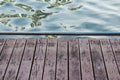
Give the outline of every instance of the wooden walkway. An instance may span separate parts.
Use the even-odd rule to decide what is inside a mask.
[[[1,39],[0,42],[0,80],[120,80],[120,39],[15,39],[11,39],[7,40]]]

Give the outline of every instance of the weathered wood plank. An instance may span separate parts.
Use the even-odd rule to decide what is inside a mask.
[[[93,65],[94,70],[95,80],[109,80],[107,78],[107,74],[105,69],[104,60],[103,59],[101,50],[100,45],[100,41],[96,39],[97,40],[93,39],[91,39],[89,40],[91,51],[91,53]]]
[[[4,80],[3,79],[5,72],[6,69],[10,59],[10,57],[12,53],[14,46],[16,40],[7,40],[5,44],[4,45],[2,52],[0,56],[0,80]]]
[[[26,45],[24,53],[21,64],[18,75],[17,80],[28,80],[29,78],[30,71],[32,63],[34,52],[35,51],[36,39],[27,39]]]
[[[47,39],[38,39],[37,41],[37,45],[35,55],[34,61],[31,73],[30,80],[42,80],[42,76],[44,67],[44,63],[45,55],[46,51]]]
[[[78,46],[79,42],[78,44],[78,39],[72,39],[70,40],[69,41],[69,80],[81,80],[81,74],[80,70],[81,72],[80,68],[80,64],[79,51],[79,47]]]
[[[68,56],[67,49],[68,51],[67,46],[67,40],[65,39],[58,39],[58,44],[57,57],[57,69],[56,76],[56,80],[68,80]]]
[[[25,39],[18,39],[15,44],[14,50],[12,56],[7,70],[5,75],[4,80],[16,80],[16,77],[17,73],[20,63],[21,59],[24,49],[25,43]]]
[[[2,39],[0,39],[0,56],[2,51],[2,50],[6,40]]]
[[[94,80],[94,78],[93,71],[91,58],[89,44],[88,39],[79,39],[80,53],[80,58],[81,56],[80,60],[81,58],[81,64],[82,76],[82,80]]]
[[[55,73],[56,61],[56,57],[57,43],[57,39],[48,39],[47,50],[45,62],[45,67],[43,76],[43,80],[55,80]]]
[[[107,71],[109,80],[120,80],[120,77],[117,67],[113,53],[108,39],[101,39],[103,40],[99,40],[101,41],[101,45],[104,58],[105,62],[107,69],[106,67]]]
[[[110,41],[113,49],[113,53],[114,53],[117,65],[119,72],[120,75],[120,39],[111,39]]]

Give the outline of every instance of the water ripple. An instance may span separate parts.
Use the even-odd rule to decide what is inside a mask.
[[[60,31],[67,32],[65,31],[72,32],[70,31],[77,32],[120,32],[120,1],[118,0],[74,0],[70,0],[71,2],[72,3],[60,2],[55,4],[55,2],[54,1],[48,2],[36,0],[26,1],[28,0],[17,0],[14,2],[7,2],[1,5],[0,6],[0,27],[0,31],[16,31],[15,26],[22,26],[22,30],[21,28],[17,31],[32,32],[38,32],[45,31],[52,32],[50,31],[62,32]],[[9,17],[7,13],[17,15],[16,17]],[[4,12],[5,15],[3,16],[7,16],[8,17],[2,18]],[[22,6],[16,6],[16,5],[18,3]],[[79,9],[79,5],[80,7],[82,4],[82,8]],[[10,19],[10,21],[4,21],[8,19]],[[38,13],[35,11],[39,10]],[[13,25],[13,27],[10,26]],[[28,28],[23,28],[26,27]],[[1,0],[3,1],[5,0]],[[13,15],[9,15],[11,16]],[[38,17],[39,15],[39,19]],[[36,19],[36,23],[35,21]],[[32,21],[32,25],[31,23]]]

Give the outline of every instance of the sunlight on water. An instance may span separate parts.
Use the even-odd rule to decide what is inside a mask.
[[[119,32],[120,30],[120,1],[118,0],[75,0],[0,0],[0,31],[11,32],[53,32],[53,31],[56,32]]]

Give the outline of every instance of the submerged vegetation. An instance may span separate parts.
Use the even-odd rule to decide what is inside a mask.
[[[11,19],[4,19],[0,21],[2,24],[6,25],[10,20]]]
[[[3,2],[15,2],[17,0],[3,0]]]
[[[80,6],[76,7],[67,8],[70,10],[73,11],[73,10],[77,10],[83,7],[81,4]]]
[[[20,15],[18,14],[11,14],[13,15],[9,14],[6,14],[2,13],[1,15],[0,13],[0,18],[9,18],[20,17]]]
[[[53,11],[52,9],[55,8],[69,4],[73,3],[72,2],[71,0],[35,0],[37,1],[44,2],[48,4],[48,6],[44,7],[49,10],[47,11],[48,10],[40,9],[35,9],[30,5],[26,3],[24,4],[25,3],[16,2],[16,0],[4,0],[0,1],[0,6],[1,8],[3,4],[4,6],[4,4],[10,2],[8,3],[13,3],[13,5],[15,8],[19,8],[24,11],[25,11],[25,13],[17,11],[17,9],[11,9],[10,11],[15,13],[13,14],[9,13],[5,13],[4,11],[4,13],[0,13],[0,23],[2,23],[2,24],[12,28],[15,28],[14,31],[22,31],[26,29],[27,28],[31,28],[38,27],[42,26],[42,22],[41,19],[44,19],[51,15],[59,13],[59,11]],[[26,26],[21,25],[23,26],[19,25],[20,26],[16,25],[16,26],[11,23],[12,18],[13,19],[17,19],[15,18],[26,18],[31,19],[31,23],[30,21],[27,26],[25,25]],[[72,11],[80,9],[82,6],[81,4],[80,6],[74,7],[75,6],[71,7],[67,8],[67,9]],[[56,37],[58,36],[54,36],[50,35],[52,36],[45,36],[51,38]],[[50,10],[51,8],[51,11],[49,11]],[[21,22],[23,22],[22,20]]]
[[[7,2],[0,2],[0,5],[2,5]]]
[[[32,7],[24,4],[18,3],[19,4],[15,4],[15,6],[19,7],[28,11],[33,9],[32,8]]]
[[[52,8],[56,7],[63,6],[72,2],[68,2],[62,3],[56,2],[51,4],[49,4],[51,5],[46,8]]]
[[[41,10],[37,10],[33,13],[35,14],[30,15],[26,14],[12,14],[14,15],[6,14],[2,14],[4,13],[0,14],[0,18],[15,18],[19,17],[30,18],[32,20],[32,24],[31,22],[30,25],[31,27],[40,26],[41,24],[40,20],[47,17],[48,16],[53,14],[51,13],[47,13],[41,11]],[[9,19],[4,19],[0,21],[1,23],[7,25],[7,23],[11,20]],[[24,27],[23,29],[23,27],[20,29],[24,30],[26,28]],[[9,28],[10,27],[12,26],[8,24]],[[17,31],[16,29],[15,31]]]

